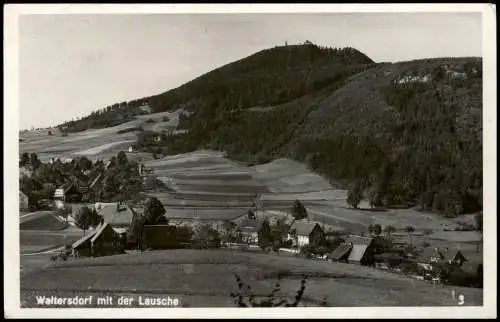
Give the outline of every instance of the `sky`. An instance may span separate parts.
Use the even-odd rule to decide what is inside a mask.
[[[20,129],[54,126],[112,104],[162,93],[214,69],[267,48],[281,45],[302,43],[307,40],[321,46],[344,47],[348,46],[356,48],[377,62],[396,62],[424,58],[447,57],[482,56],[481,13],[330,13],[323,14],[99,14],[21,15],[19,21],[19,75]]]

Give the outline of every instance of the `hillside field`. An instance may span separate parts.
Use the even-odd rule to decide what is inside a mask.
[[[44,269],[30,272],[21,279],[21,295],[26,307],[34,307],[33,296],[38,294],[53,295],[128,294],[135,295],[167,295],[179,297],[183,307],[202,307],[233,306],[230,294],[238,289],[233,273],[240,275],[243,281],[249,283],[256,296],[264,297],[269,293],[276,282],[276,274],[282,274],[280,295],[291,299],[300,285],[300,279],[304,274],[308,277],[303,302],[303,306],[319,306],[326,296],[326,301],[323,305],[336,307],[349,306],[452,306],[457,304],[452,295],[452,290],[464,294],[467,299],[467,305],[482,305],[482,290],[433,285],[394,274],[354,265],[322,262],[286,256],[279,257],[263,254],[223,250],[171,250],[129,254],[89,259],[79,259],[53,265]]]

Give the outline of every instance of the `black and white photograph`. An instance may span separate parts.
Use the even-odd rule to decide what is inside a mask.
[[[6,94],[4,113],[4,244],[6,317],[91,317],[224,317],[280,316],[287,317],[496,317],[496,6],[487,4],[369,5],[83,5],[7,5],[4,19],[4,90]]]

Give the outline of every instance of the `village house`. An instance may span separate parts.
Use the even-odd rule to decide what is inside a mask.
[[[357,236],[349,236],[344,243],[337,247],[328,257],[330,259],[334,261],[345,261],[345,262],[363,265],[373,265],[375,260],[374,251],[374,247],[373,238]]]
[[[325,239],[325,235],[323,230],[318,223],[305,221],[295,221],[290,228],[288,235],[288,239],[292,239],[292,245],[296,246],[299,248],[303,247],[307,245],[316,245]]]
[[[243,243],[252,244],[258,244],[259,242],[258,233],[261,228],[262,224],[262,222],[258,220],[254,220],[246,219],[241,221],[239,225],[239,229]]]
[[[460,251],[456,249],[452,251],[445,249],[442,251],[437,248],[426,248],[420,255],[417,259],[417,264],[421,267],[428,271],[432,271],[435,264],[448,264],[460,267],[467,260],[464,256]]]
[[[73,182],[68,182],[63,185],[55,190],[54,195],[54,199],[56,207],[60,209],[64,207],[65,202],[78,202],[82,200],[83,195],[75,185]]]
[[[125,236],[131,225],[137,215],[133,208],[126,204],[118,202],[119,203],[96,203],[95,208],[97,212],[102,218],[104,222],[109,224],[113,229],[117,233],[122,236]]]
[[[88,233],[79,240],[72,244],[72,255],[76,257],[84,256],[83,257],[103,256],[123,253],[123,244],[120,237],[112,228],[108,223],[104,223]]]
[[[429,75],[406,75],[397,80],[398,85],[399,84],[412,83],[426,83],[430,81],[431,80],[431,76]]]
[[[19,207],[20,211],[25,211],[29,210],[29,199],[27,195],[24,192],[20,191],[19,192]]]

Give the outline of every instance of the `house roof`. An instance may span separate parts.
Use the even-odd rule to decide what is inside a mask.
[[[55,194],[60,194],[61,192],[65,194],[66,193],[73,187],[73,182],[67,182],[55,190]]]
[[[349,236],[346,240],[345,244],[350,245],[352,245],[352,249],[349,254],[348,260],[351,261],[361,261],[368,248],[372,242],[373,238],[357,236]]]
[[[100,173],[96,176],[95,180],[94,178],[93,180],[89,186],[89,188],[93,188],[93,187],[98,181],[102,176],[102,173]]]
[[[296,221],[292,224],[291,228],[296,230],[297,235],[303,235],[308,236],[312,233],[313,229],[317,226],[321,228],[318,223],[314,222],[300,221]]]
[[[116,203],[111,203],[109,204],[101,204],[101,208],[98,210],[98,214],[102,216],[106,222],[113,226],[114,225],[130,225],[134,216],[134,211],[130,206],[126,205],[122,205],[119,211]]]
[[[84,236],[83,237],[72,244],[72,248],[77,248],[86,242],[92,239],[92,237],[96,234],[97,230],[97,229],[89,232]]]
[[[446,261],[454,260],[457,257],[462,257],[464,261],[468,261],[467,260],[463,254],[458,250],[452,250],[444,253],[444,258],[442,258]]]
[[[105,223],[99,226],[97,230],[96,228],[96,232],[93,236],[91,240],[91,241],[93,244],[105,230],[110,228],[111,227],[106,221]]]
[[[257,220],[243,219],[239,225],[239,227],[240,231],[250,233],[259,231],[262,225],[262,221]]]
[[[353,244],[351,252],[349,254],[348,260],[351,261],[361,261],[365,253],[368,248],[368,245],[366,244]]]
[[[23,191],[19,190],[19,193],[21,197],[28,198],[28,197]]]
[[[334,260],[339,260],[350,252],[352,248],[353,247],[347,244],[340,244],[331,254],[330,252],[329,258],[333,259]]]

